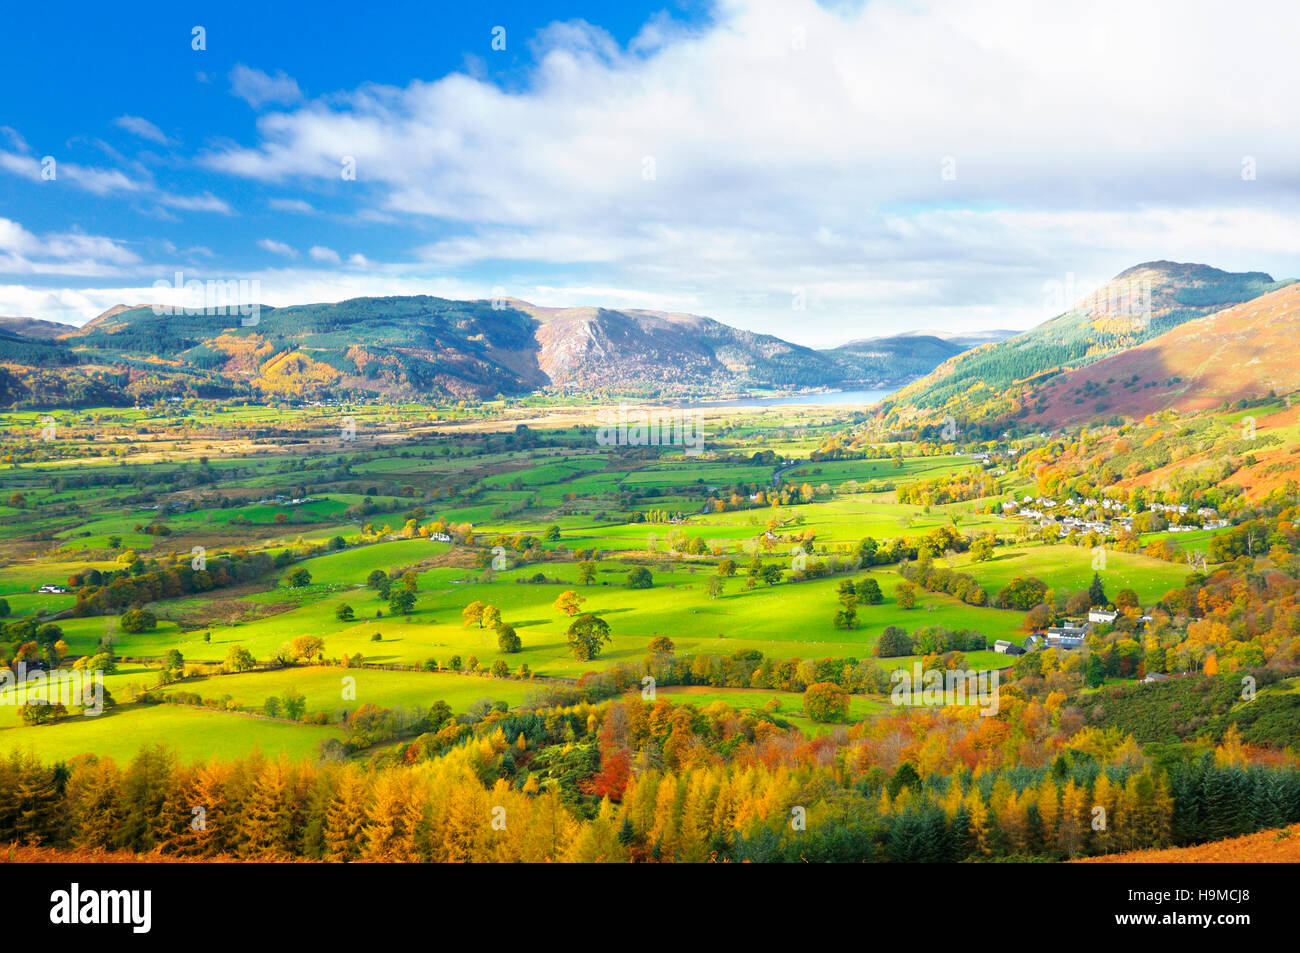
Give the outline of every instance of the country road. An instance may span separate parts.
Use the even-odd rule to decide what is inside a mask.
[[[795,460],[786,465],[779,468],[774,472],[772,479],[773,488],[778,487],[784,474],[809,462],[805,460]]]

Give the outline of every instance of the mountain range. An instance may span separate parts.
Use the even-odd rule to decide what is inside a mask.
[[[0,318],[0,405],[27,407],[130,403],[172,396],[225,397],[242,396],[305,397],[478,398],[549,390],[660,397],[744,392],[748,390],[897,386],[962,351],[965,344],[928,334],[856,340],[839,348],[819,351],[693,314],[587,307],[550,309],[519,300],[459,301],[426,296],[356,298],[338,303],[258,308],[256,319],[236,314],[186,314],[146,305],[114,307],[79,328],[28,318]]]
[[[1174,408],[1195,409],[1300,387],[1289,347],[1300,331],[1300,285],[1258,272],[1228,272],[1205,265],[1155,261],[1129,268],[1052,319],[1025,332],[997,330],[960,335],[926,331],[855,340],[821,351],[693,314],[591,307],[550,308],[515,299],[460,301],[427,296],[377,297],[258,310],[258,315],[174,313],[148,305],[115,306],[79,328],[33,318],[0,318],[0,406],[27,408],[128,404],[168,397],[465,399],[547,392],[643,398],[737,394],[754,390],[901,387],[877,408],[887,425],[904,427],[951,418],[986,429],[1046,426]]]

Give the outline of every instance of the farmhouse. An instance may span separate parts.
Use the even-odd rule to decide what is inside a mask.
[[[1106,624],[1113,623],[1120,614],[1116,611],[1094,608],[1088,612],[1088,621],[1093,623]]]
[[[1006,640],[998,640],[994,642],[993,649],[996,652],[1009,655],[1021,655],[1025,654],[1026,650],[1019,646]]]
[[[64,586],[53,584],[47,584],[41,586],[38,592],[48,594],[65,594],[69,591]]]
[[[1068,619],[1063,625],[1048,628],[1046,638],[1047,644],[1051,647],[1070,649],[1082,647],[1086,636],[1093,624],[1089,621],[1080,623]]]

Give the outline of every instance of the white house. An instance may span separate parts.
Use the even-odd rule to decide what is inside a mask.
[[[1113,623],[1120,614],[1116,611],[1094,608],[1088,612],[1088,621],[1095,623],[1106,624]]]

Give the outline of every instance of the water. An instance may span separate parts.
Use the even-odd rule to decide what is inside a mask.
[[[897,388],[870,390],[851,390],[781,395],[777,396],[744,398],[732,398],[716,401],[690,403],[684,406],[695,409],[765,406],[809,405],[854,405],[869,406],[878,402],[894,392]]]

